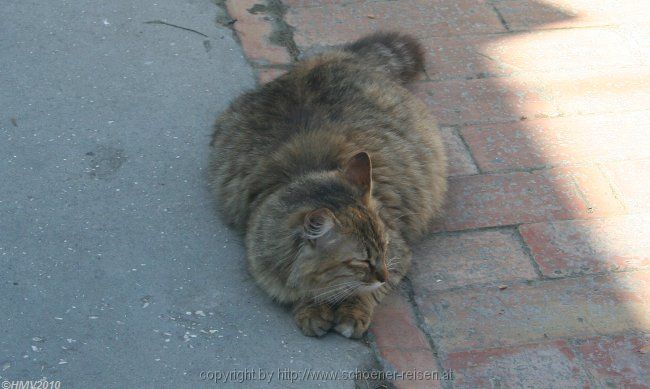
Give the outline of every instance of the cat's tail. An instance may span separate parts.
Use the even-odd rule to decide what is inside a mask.
[[[424,70],[424,53],[422,48],[415,38],[411,36],[395,32],[380,32],[365,37],[344,47],[344,50],[350,51],[358,55],[363,63],[369,66],[387,70],[390,75],[404,84],[406,84],[414,80],[418,73]]]

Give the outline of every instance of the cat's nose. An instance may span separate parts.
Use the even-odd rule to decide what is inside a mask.
[[[376,268],[375,276],[379,282],[385,282],[388,278],[388,272],[386,267],[385,265],[381,267],[377,269]]]

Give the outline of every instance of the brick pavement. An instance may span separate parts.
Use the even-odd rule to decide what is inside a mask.
[[[446,216],[432,228],[431,236],[415,248],[414,269],[408,281],[379,307],[369,336],[385,369],[454,371],[454,380],[441,381],[395,380],[396,387],[649,387],[650,374],[650,4],[634,0],[226,0],[226,6],[243,49],[263,84],[283,73],[301,55],[384,28],[415,34],[424,43],[428,62],[425,75],[413,89],[438,118],[450,156],[450,191]]]

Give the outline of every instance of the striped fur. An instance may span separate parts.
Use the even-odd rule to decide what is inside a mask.
[[[390,289],[398,284],[409,268],[411,257],[410,244],[426,233],[430,220],[440,213],[446,188],[446,159],[438,128],[426,108],[402,85],[414,78],[423,65],[421,50],[413,38],[393,33],[371,35],[349,45],[300,62],[289,73],[236,99],[215,123],[209,172],[224,219],[245,235],[249,270],[259,285],[278,302],[293,305],[295,321],[305,335],[319,336],[332,329],[348,337],[360,337],[367,329],[375,306]]]

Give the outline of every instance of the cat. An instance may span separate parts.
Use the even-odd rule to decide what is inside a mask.
[[[374,309],[384,295],[398,284],[410,267],[411,257],[410,245],[426,233],[431,220],[441,212],[447,186],[446,158],[438,127],[423,105],[406,87],[424,68],[423,52],[418,42],[410,36],[394,32],[381,32],[299,62],[286,74],[237,98],[215,123],[209,169],[209,178],[225,221],[244,234],[249,271],[260,286],[278,302],[291,305],[296,324],[306,336],[321,336],[333,329],[345,337],[360,338],[368,329]]]

